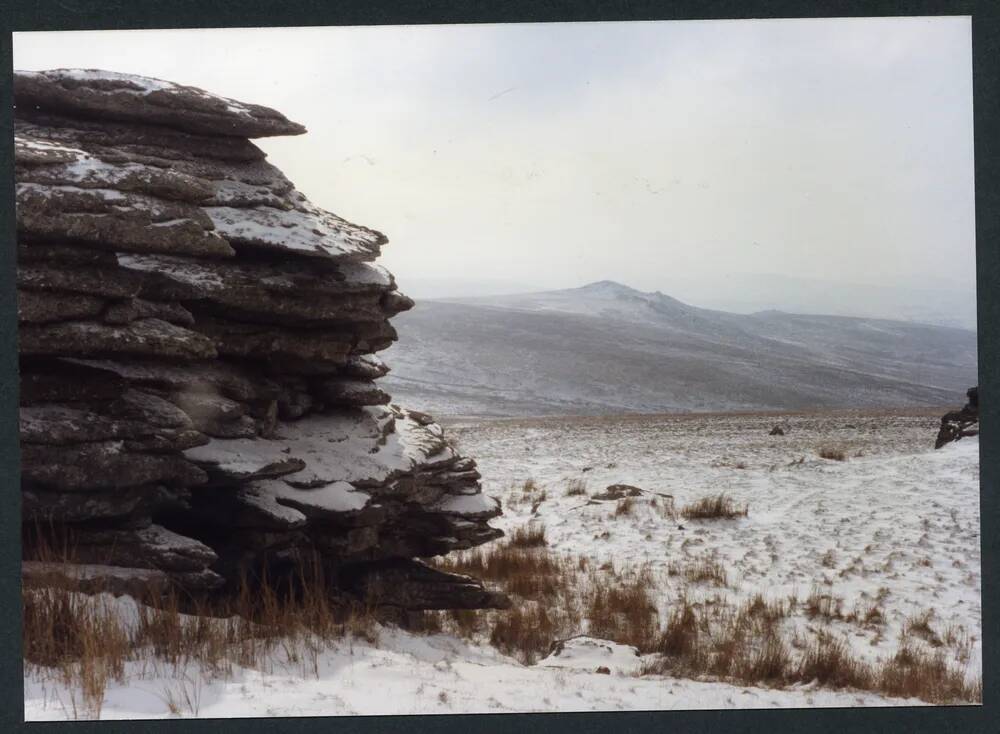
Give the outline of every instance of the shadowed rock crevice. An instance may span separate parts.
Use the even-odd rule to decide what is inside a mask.
[[[318,554],[346,593],[382,597],[394,609],[502,607],[507,601],[474,579],[445,575],[414,560],[483,544],[502,535],[487,523],[500,512],[498,503],[482,494],[475,462],[458,454],[431,417],[397,407],[377,382],[389,369],[375,354],[397,339],[388,319],[413,306],[387,270],[373,263],[387,238],[312,205],[248,138],[306,132],[278,112],[158,80],[94,70],[15,72],[15,148],[21,384],[22,487],[28,576],[35,586],[58,579],[76,589],[130,592],[145,583],[174,583],[197,593],[234,585],[246,571],[290,569]]]

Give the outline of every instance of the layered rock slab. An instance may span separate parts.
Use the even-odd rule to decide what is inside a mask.
[[[500,513],[498,503],[482,495],[474,460],[459,456],[431,417],[398,408],[377,382],[389,369],[375,354],[396,340],[389,318],[413,305],[386,270],[373,263],[387,239],[375,230],[351,223],[310,203],[248,138],[304,132],[304,128],[272,110],[159,80],[109,72],[61,69],[44,72],[15,72],[15,165],[18,236],[23,510],[29,544],[26,571],[35,584],[58,577],[70,588],[128,593],[145,580],[166,581],[201,591],[234,584],[247,569],[291,567],[317,553],[345,593],[370,596],[378,587],[387,605],[403,609],[501,607],[506,601],[473,579],[436,572],[414,560],[472,547],[502,535],[487,522]],[[70,538],[76,565],[53,563],[38,550]]]

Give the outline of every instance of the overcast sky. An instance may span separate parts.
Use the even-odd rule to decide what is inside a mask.
[[[318,205],[389,235],[383,259],[402,285],[430,278],[463,278],[562,288],[608,277],[645,290],[665,289],[672,280],[752,273],[930,288],[974,285],[975,263],[970,22],[967,18],[796,20],[29,33],[15,34],[15,68],[88,67],[150,75],[277,108],[310,130],[303,136],[258,141],[274,162]]]

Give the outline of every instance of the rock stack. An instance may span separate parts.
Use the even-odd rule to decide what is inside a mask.
[[[942,418],[934,449],[938,449],[951,442],[958,441],[963,437],[978,436],[979,403],[978,398],[978,387],[972,387],[967,392],[967,403],[961,410],[947,412]]]
[[[389,318],[413,305],[386,270],[372,263],[387,239],[377,231],[353,224],[311,204],[248,138],[306,132],[274,110],[143,77],[101,71],[14,72],[15,144],[21,385],[20,423],[26,584],[59,580],[82,589],[126,591],[161,582],[203,592],[231,584],[249,567],[287,568],[318,553],[341,589],[404,609],[502,607],[506,599],[467,577],[441,573],[415,560],[479,545],[502,535],[487,522],[500,513],[498,503],[482,494],[474,460],[461,457],[429,416],[395,407],[376,381],[389,370],[375,354],[397,338]]]

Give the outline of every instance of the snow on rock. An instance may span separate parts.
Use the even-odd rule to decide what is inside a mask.
[[[279,424],[273,438],[220,440],[184,452],[188,459],[229,475],[250,475],[292,458],[303,460],[305,467],[284,477],[290,484],[310,485],[350,482],[357,484],[383,483],[396,476],[424,467],[447,464],[457,459],[457,454],[445,444],[439,425],[421,426],[403,412],[381,407],[368,407],[344,413],[310,416],[294,422]]]
[[[201,592],[235,580],[249,567],[287,568],[287,561],[314,551],[354,585],[343,592],[366,594],[365,586],[392,575],[396,607],[465,608],[503,605],[506,599],[467,577],[452,577],[411,560],[480,545],[502,535],[487,523],[500,512],[495,502],[483,498],[474,462],[459,455],[430,416],[387,406],[391,396],[376,383],[389,369],[375,354],[397,339],[389,318],[413,306],[387,270],[374,262],[386,237],[311,204],[247,137],[305,132],[278,112],[169,82],[114,72],[61,69],[15,73],[15,160],[18,243],[19,350],[22,357],[21,416],[24,521],[48,518],[54,532],[78,531],[82,561],[104,567],[161,571],[170,582]],[[117,572],[88,576],[86,591],[124,588]]]
[[[108,162],[83,150],[61,146],[21,134],[15,140],[15,164],[19,166],[17,182],[50,185],[71,185],[83,188],[135,191],[165,198],[186,201],[206,199],[212,195],[213,189],[208,183],[173,169],[129,161]]]
[[[73,180],[61,177],[58,184],[44,184],[18,180],[15,189],[18,231],[37,239],[75,240],[103,249],[137,252],[154,252],[213,257],[231,256],[233,251],[228,242],[213,230],[214,226],[202,208],[192,203],[161,198],[137,191],[122,191],[110,188],[86,188],[76,185]]]
[[[316,488],[306,489],[296,488],[283,481],[273,480],[258,483],[253,487],[260,495],[272,498],[279,504],[295,506],[337,514],[355,512],[364,508],[370,500],[370,495],[357,489],[348,482],[336,482]]]
[[[257,105],[242,103],[198,89],[148,77],[94,69],[57,69],[44,71],[14,71],[14,92],[17,103],[71,115],[169,126],[197,134],[254,137],[301,134],[306,130],[274,110]]]
[[[374,264],[349,262],[317,268],[315,264],[293,262],[260,262],[206,261],[172,256],[131,254],[118,256],[119,266],[144,278],[143,295],[159,300],[178,299],[197,301],[200,308],[222,315],[239,315],[244,318],[296,325],[306,322],[312,325],[338,325],[354,319],[376,321],[391,317],[400,310],[392,301],[395,285],[391,277]]]
[[[463,495],[448,497],[437,502],[431,508],[438,512],[468,517],[483,516],[495,516],[499,510],[499,500],[480,494]]]
[[[292,252],[298,255],[335,259],[373,260],[386,238],[378,232],[356,225],[310,205],[300,205],[300,209],[286,210],[263,207],[248,210],[222,206],[205,208],[218,232],[233,242],[281,252]]]
[[[611,674],[628,675],[639,672],[641,668],[641,659],[637,649],[632,646],[619,644],[611,641],[582,635],[555,642],[551,653],[536,664],[541,667],[567,669],[600,673],[602,668]]]

